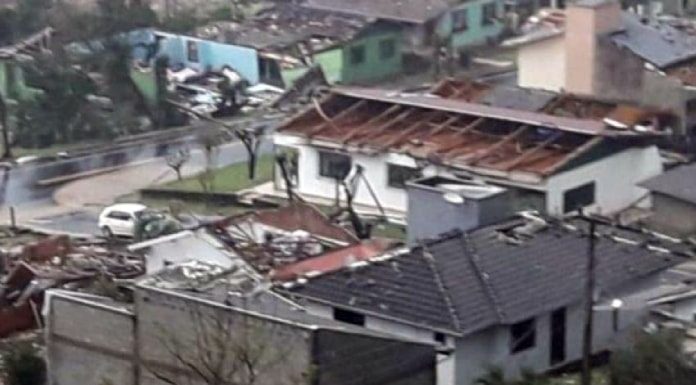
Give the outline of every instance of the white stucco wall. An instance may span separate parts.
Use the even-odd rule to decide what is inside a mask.
[[[560,91],[565,88],[566,71],[565,54],[565,47],[563,37],[559,36],[523,46],[518,49],[517,61],[518,69],[518,84],[520,87],[540,89],[552,91]]]
[[[365,318],[365,327],[369,329],[391,334],[418,342],[433,344],[436,342],[434,338],[435,333],[431,330],[401,323],[385,319],[366,315]],[[447,356],[440,354],[437,358],[437,385],[455,385],[455,352]],[[331,319],[333,318],[333,308],[327,305],[316,303],[309,303],[304,306],[311,314]],[[453,337],[447,335],[446,340],[447,346],[454,348],[455,341]]]
[[[388,186],[388,164],[392,164],[410,167],[416,167],[415,160],[409,156],[397,154],[380,154],[372,156],[361,154],[351,154],[353,167],[360,164],[365,170],[364,175],[375,191],[383,207],[400,212],[405,212],[407,208],[407,190]],[[296,189],[299,194],[330,199],[334,199],[336,195],[336,184],[334,179],[320,176],[319,171],[319,155],[320,149],[302,144],[300,138],[282,135],[274,135],[274,144],[297,149],[299,154],[299,184]],[[359,205],[377,207],[365,184],[361,180],[354,202]],[[326,152],[341,152],[326,148]],[[277,182],[277,186],[282,186],[282,182]],[[342,200],[345,195],[341,194]]]
[[[551,215],[563,215],[563,196],[565,191],[593,181],[596,185],[595,205],[588,207],[587,211],[608,214],[614,213],[635,204],[647,194],[646,190],[635,185],[640,182],[661,173],[663,169],[658,151],[655,146],[643,148],[631,148],[548,178],[545,184],[537,186],[538,190],[546,192],[547,213]],[[354,164],[361,164],[365,169],[365,175],[374,189],[382,205],[386,208],[406,213],[408,202],[406,190],[388,186],[388,163],[412,167],[416,166],[415,160],[408,156],[396,154],[379,154],[371,156],[363,154],[351,154]],[[296,148],[299,153],[299,185],[297,190],[300,194],[334,200],[336,192],[336,186],[334,180],[319,176],[319,149],[306,144],[303,139],[287,135],[274,135],[275,144]],[[361,183],[355,200],[357,204],[375,207],[375,203],[365,185]],[[431,168],[434,173],[447,173],[444,169]],[[491,181],[498,184],[502,181]],[[277,186],[283,185],[279,181]]]
[[[586,208],[588,212],[611,214],[626,208],[636,203],[648,193],[645,189],[635,186],[640,182],[662,173],[663,169],[658,150],[655,146],[644,148],[632,148],[573,169],[550,177],[547,182],[547,212],[552,215],[563,215],[563,196],[565,191],[593,181],[595,182],[595,205]]]

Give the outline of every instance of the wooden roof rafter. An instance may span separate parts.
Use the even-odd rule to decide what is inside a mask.
[[[363,130],[370,127],[370,125],[375,123],[397,112],[398,110],[403,108],[403,106],[394,104],[387,108],[377,115],[370,118],[356,127],[354,128],[340,139],[340,142],[346,143],[353,138],[361,134]]]
[[[547,147],[564,136],[564,132],[556,132],[544,141],[540,142],[530,149],[526,150],[516,157],[505,163],[504,167],[501,168],[505,171],[509,171],[529,160],[543,149]]]
[[[551,175],[565,166],[573,160],[582,155],[587,151],[604,140],[604,138],[600,136],[595,136],[597,137],[593,137],[580,146],[574,150],[567,156],[563,160],[544,170],[543,171],[543,175]]]
[[[329,120],[326,120],[315,128],[312,129],[308,135],[309,139],[310,138],[320,133],[327,128],[331,127],[335,127],[337,121],[353,113],[368,103],[363,99],[352,104],[348,107],[342,110],[333,117],[328,117]],[[324,118],[323,113],[318,110],[317,111],[322,118]]]
[[[415,132],[424,125],[428,125],[435,117],[441,114],[439,111],[429,112],[429,116],[425,119],[414,122],[396,135],[384,144],[379,148],[380,151],[384,151],[391,147],[396,146],[409,136]],[[452,119],[459,119],[456,116],[448,118],[445,122],[440,124],[446,124]]]
[[[469,161],[470,164],[474,165],[492,154],[496,151],[512,141],[516,139],[528,131],[532,127],[528,125],[522,125],[512,132],[504,136],[497,142],[483,151],[478,154],[474,154],[474,155]]]
[[[366,136],[361,139],[360,142],[364,143],[372,138],[379,136],[385,133],[386,130],[393,125],[402,121],[414,114],[420,112],[416,109],[407,109],[398,115],[385,122],[374,128],[370,129]],[[350,140],[354,139],[362,134],[362,131],[357,135]]]

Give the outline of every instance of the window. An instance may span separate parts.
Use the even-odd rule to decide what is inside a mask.
[[[511,353],[518,353],[533,348],[536,342],[536,326],[535,319],[531,318],[512,325],[510,328],[511,334]]]
[[[379,46],[380,58],[384,60],[385,59],[389,59],[395,56],[396,52],[396,44],[394,39],[385,39],[379,42]]]
[[[124,221],[128,221],[131,220],[131,216],[127,213],[118,211],[114,211],[108,214],[108,218],[113,219]]]
[[[482,25],[486,26],[493,25],[496,21],[497,16],[496,3],[487,3],[482,6]]]
[[[468,29],[468,9],[461,9],[453,11],[452,16],[452,30],[455,32],[462,32]]]
[[[365,326],[365,315],[348,310],[341,309],[335,308],[333,310],[333,316],[334,320],[360,326]]]
[[[351,64],[357,65],[362,64],[365,60],[365,50],[364,46],[355,46],[350,48],[350,60]]]
[[[197,63],[199,62],[199,58],[198,43],[195,41],[187,41],[187,57],[189,62]]]
[[[595,203],[595,185],[594,181],[566,191],[565,191],[563,196],[564,202],[564,213],[568,213],[593,204]]]
[[[434,335],[434,340],[438,343],[442,345],[445,345],[446,343],[446,337],[444,333],[439,332],[435,332]]]
[[[319,152],[320,170],[320,176],[342,180],[347,176],[351,169],[352,165],[350,156],[343,154],[321,151]]]
[[[420,171],[417,169],[398,165],[388,164],[388,186],[403,189],[407,181],[414,179],[420,176]]]

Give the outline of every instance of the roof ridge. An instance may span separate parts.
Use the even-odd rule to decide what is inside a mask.
[[[442,294],[451,316],[454,324],[457,330],[461,331],[461,324],[457,310],[454,305],[448,289],[441,276],[438,268],[433,256],[428,247],[428,245],[424,243],[422,248],[423,252],[423,256],[426,261],[429,265],[433,272],[437,284]]]
[[[488,298],[497,317],[498,321],[502,323],[505,318],[505,313],[501,305],[494,287],[489,282],[489,276],[478,263],[478,255],[471,239],[468,233],[463,233],[459,240],[462,242],[466,257],[472,267],[484,290],[483,290]]]

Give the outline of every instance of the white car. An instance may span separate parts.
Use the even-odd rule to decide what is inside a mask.
[[[104,209],[99,216],[98,225],[103,235],[106,237],[120,236],[133,237],[137,220],[140,214],[148,208],[144,205],[135,203],[122,203],[110,206]]]

